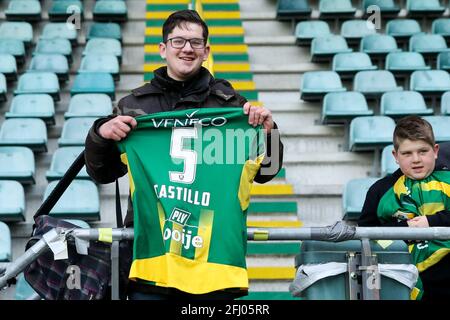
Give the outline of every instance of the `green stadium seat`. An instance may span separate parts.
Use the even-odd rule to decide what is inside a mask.
[[[6,18],[10,21],[37,21],[41,20],[41,6],[40,1],[36,0],[14,0],[9,2],[8,8],[5,11]]]
[[[122,42],[122,34],[120,25],[116,23],[112,23],[94,22],[90,27],[87,36],[87,40],[90,40],[96,38],[108,38],[115,39],[121,42]]]
[[[67,59],[64,55],[58,54],[37,54],[32,57],[31,62],[29,67],[29,71],[51,72],[57,74],[59,81],[67,81],[69,77],[69,64]]]
[[[89,229],[90,227],[90,225],[86,222],[84,220],[74,219],[62,219],[65,221],[73,224],[79,227],[80,228]]]
[[[320,18],[333,18],[352,17],[356,14],[356,9],[352,5],[351,0],[342,0],[338,1],[334,0],[319,0],[319,10]]]
[[[60,139],[58,139],[58,144],[60,147],[73,146],[82,146],[85,144],[85,140],[89,130],[94,122],[97,118],[93,117],[85,117],[81,118],[72,118],[65,120]]]
[[[427,108],[425,101],[423,97],[419,92],[413,91],[403,91],[399,92],[387,92],[381,97],[380,112],[383,115],[389,116],[395,119],[396,118],[403,117],[412,114],[423,116],[424,115],[432,115],[434,111],[432,108]]]
[[[450,141],[450,133],[448,129],[450,126],[450,116],[424,116],[423,119],[427,120],[432,126],[436,142],[438,143],[441,142]]]
[[[34,290],[29,284],[24,277],[23,273],[21,273],[18,277],[17,279],[16,288],[14,299],[17,300],[27,300],[31,297],[38,294],[34,291]]]
[[[86,221],[100,220],[100,212],[99,193],[96,185],[92,181],[84,180],[73,180],[64,193],[50,212],[50,216],[59,218],[78,219]],[[49,196],[59,181],[51,181],[48,185],[45,191],[43,199],[44,200]]]
[[[31,24],[27,22],[5,22],[0,25],[0,39],[14,39],[22,41],[27,46],[31,45],[33,38],[33,32]]]
[[[394,149],[393,143],[383,148],[383,150],[381,156],[381,174],[383,177],[388,175],[392,175],[398,168],[399,170],[399,165],[397,164],[393,155],[392,152]]]
[[[312,101],[319,100],[326,94],[330,92],[343,92],[347,90],[342,84],[341,80],[336,72],[332,71],[312,71],[310,72],[305,72],[303,75],[303,79],[300,91],[301,93],[301,99],[305,101]]]
[[[425,61],[423,57],[420,53],[416,52],[395,52],[389,53],[386,57],[386,70],[387,70],[397,75],[405,74],[409,74],[417,70],[430,70],[430,66],[426,65]]]
[[[241,297],[236,300],[299,300],[299,298],[293,297],[290,292],[276,291],[249,291],[247,296]]]
[[[327,22],[318,20],[316,21],[303,21],[298,23],[295,30],[296,42],[297,45],[309,45],[313,39],[317,37],[321,37],[331,35],[330,27]]]
[[[0,262],[10,262],[12,259],[11,238],[11,235],[9,227],[4,223],[0,221]]]
[[[440,19],[435,19],[432,24],[432,32],[433,34],[437,34],[443,36],[446,40],[450,40],[450,19],[448,18],[442,18]]]
[[[360,45],[360,51],[368,54],[371,56],[383,57],[389,53],[402,51],[398,47],[395,38],[391,36],[383,34],[374,34],[370,35],[367,35],[362,38]]]
[[[439,0],[407,0],[406,7],[408,14],[408,15],[412,16],[435,15],[439,15],[443,13],[446,9],[443,5],[442,7]]]
[[[41,35],[39,39],[58,39],[60,38],[69,40],[72,46],[77,45],[77,30],[74,28],[68,28],[66,23],[62,22],[50,22],[45,24]]]
[[[1,126],[0,131],[0,146],[22,146],[27,147],[36,152],[47,152],[47,132],[45,122],[40,119],[32,119],[26,118],[22,119],[18,118],[13,118],[9,119],[6,119]]]
[[[5,101],[6,101],[7,97],[6,95],[7,93],[7,85],[6,78],[1,72],[0,74],[0,102]]]
[[[353,78],[354,74],[359,71],[376,70],[377,66],[373,65],[370,57],[367,53],[361,52],[354,52],[350,53],[341,53],[334,55],[332,65],[332,70],[336,72],[343,78]]]
[[[55,54],[64,55],[67,59],[68,63],[71,64],[72,62],[72,48],[71,44],[69,40],[64,38],[55,38],[51,39],[40,39],[37,43],[36,47],[32,55],[45,54]]]
[[[385,116],[371,116],[367,117],[358,117],[353,119],[350,124],[349,145],[351,151],[356,151],[373,150],[377,148],[386,146],[392,142],[392,137],[395,127],[395,123],[392,118]]]
[[[435,34],[416,34],[411,37],[409,41],[409,51],[421,53],[425,55],[435,55],[441,52],[448,51],[447,45],[445,40],[443,36]]]
[[[450,52],[441,52],[437,57],[437,69],[441,70],[450,71]]]
[[[367,9],[368,9],[372,6],[377,6],[380,13],[381,13],[382,17],[394,17],[398,15],[401,9],[400,6],[398,6],[394,0],[363,0],[362,4],[362,8],[365,13],[367,13]],[[369,12],[369,14],[371,13],[373,12]]]
[[[357,221],[361,214],[362,209],[365,201],[367,192],[372,185],[379,179],[377,178],[362,178],[360,179],[353,179],[348,181],[345,185],[343,192],[342,200],[343,214],[343,220],[352,221]]]
[[[341,34],[346,40],[350,44],[358,44],[359,46],[360,41],[364,36],[371,35],[376,33],[376,29],[374,24],[369,21],[360,19],[355,19],[353,20],[349,20],[342,23],[341,28]]]
[[[104,73],[108,73],[112,75],[114,80],[117,81],[119,80],[119,75],[120,69],[118,60],[115,55],[101,54],[89,54],[82,58],[80,67],[78,71],[79,73],[83,73],[87,72],[90,73],[95,72]]]
[[[0,53],[5,54],[10,54],[14,56],[18,65],[20,65],[24,63],[25,59],[25,47],[23,41],[16,39],[0,39]]]
[[[98,0],[95,4],[93,10],[93,17],[95,21],[100,21],[125,22],[127,19],[127,6],[125,1]]]
[[[106,94],[110,96],[112,100],[115,100],[115,89],[113,77],[108,73],[96,73],[92,72],[88,73],[87,72],[78,74],[75,79],[72,87],[70,92],[72,96],[77,94],[88,93],[102,93]]]
[[[0,74],[2,74],[5,76],[6,80],[11,81],[17,80],[17,64],[15,58],[12,54],[8,54],[0,53]]]
[[[373,71],[361,71],[356,73],[353,84],[354,91],[362,92],[366,97],[377,97],[381,95],[386,92],[393,91],[402,91],[404,88],[397,86],[397,84],[393,74],[389,71],[383,70],[377,70]]]
[[[313,62],[330,61],[335,54],[342,53],[348,53],[354,51],[348,47],[346,40],[342,36],[334,35],[327,35],[329,36],[317,37],[312,40],[310,49],[311,55],[311,61]]]
[[[34,176],[35,172],[35,164],[34,155],[32,151],[28,148],[24,147],[0,147],[0,180],[14,180],[18,181],[23,184],[34,184],[35,182]]]
[[[75,14],[79,15],[81,19],[83,19],[84,11],[83,5],[81,1],[77,0],[60,0],[56,1],[53,1],[48,11],[48,15],[51,22],[62,22],[68,21],[69,17]]]
[[[329,93],[325,95],[322,108],[322,124],[340,124],[345,123],[356,117],[363,116],[371,116],[375,113],[367,107],[368,105],[364,95],[358,92],[339,92],[335,93]]]
[[[344,241],[338,243],[308,240],[302,242],[300,253],[295,259],[296,266],[312,264],[320,264],[332,262],[342,263],[346,264],[351,253],[361,253],[361,241],[357,240]],[[345,272],[337,275],[324,278],[319,280],[302,292],[301,297],[307,300],[346,300],[350,299],[350,295],[348,283],[349,279],[349,274]],[[370,241],[371,251],[376,255],[378,264],[412,264],[411,257],[408,251],[407,245],[404,241],[396,240],[387,246],[383,245],[376,241]],[[380,300],[410,300],[410,289],[398,281],[394,279],[381,275],[381,279]]]
[[[410,90],[419,92],[426,97],[431,96],[440,96],[446,91],[450,91],[450,77],[447,71],[440,70],[430,70],[426,71],[416,71],[411,74],[410,85]]]
[[[17,88],[14,92],[15,95],[24,94],[50,94],[55,101],[60,101],[60,89],[57,75],[55,73],[45,72],[26,72],[19,77]]]
[[[312,10],[309,4],[309,0],[278,0],[277,6],[276,17],[277,20],[295,20],[306,19],[310,17]]]
[[[446,92],[442,95],[441,100],[441,114],[444,115],[450,115],[450,92]]]
[[[55,111],[54,102],[51,96],[46,94],[22,94],[14,97],[11,104],[10,111],[5,114],[6,119],[13,118],[39,118],[43,120],[46,124],[55,124]]]
[[[94,54],[110,54],[116,56],[120,65],[122,60],[122,49],[121,45],[119,41],[115,39],[101,38],[93,38],[87,42],[86,46],[83,52],[83,56]]]
[[[81,153],[84,149],[84,147],[63,147],[59,148],[54,152],[49,170],[46,173],[46,177],[48,181],[60,180],[75,160]],[[84,165],[83,169],[77,174],[76,179],[91,179],[87,173]]]
[[[387,22],[386,27],[386,34],[392,36],[398,40],[403,40],[408,39],[412,36],[416,34],[420,34],[422,31],[419,22],[413,19],[395,19]]]
[[[69,103],[68,111],[64,115],[65,118],[82,117],[100,117],[110,115],[112,112],[112,103],[111,99],[108,95],[104,94],[77,94],[72,97]]]
[[[23,186],[17,181],[0,180],[0,220],[6,222],[12,222],[25,221],[25,195]]]

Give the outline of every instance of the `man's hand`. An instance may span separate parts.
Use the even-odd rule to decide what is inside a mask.
[[[137,121],[133,117],[129,116],[118,116],[101,125],[98,132],[101,137],[105,139],[110,139],[116,141],[120,141],[126,137],[132,129],[137,126]]]
[[[269,133],[274,128],[274,124],[271,111],[265,108],[261,107],[251,106],[252,105],[248,102],[243,105],[244,113],[244,114],[248,114],[249,118],[249,124],[254,126],[260,125],[262,124],[264,129]]]
[[[429,224],[426,216],[417,216],[419,217],[415,217],[407,221],[407,223],[409,227],[429,227]]]

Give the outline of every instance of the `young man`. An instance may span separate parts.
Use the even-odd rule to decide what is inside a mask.
[[[409,116],[399,120],[394,131],[393,140],[394,146],[393,155],[400,168],[392,176],[388,176],[378,181],[369,189],[358,224],[360,226],[398,226],[416,228],[443,226],[450,227],[450,193],[448,193],[448,187],[450,183],[450,172],[447,167],[442,165],[436,166],[436,161],[438,157],[439,145],[435,143],[432,127],[427,121],[417,116]],[[450,241],[430,240],[411,244],[410,250],[414,262],[418,268],[423,285],[423,299],[450,298]]]
[[[276,134],[276,126],[272,119],[271,112],[264,108],[251,106],[244,97],[235,92],[230,83],[224,80],[214,78],[202,65],[210,53],[210,48],[207,43],[208,37],[208,27],[196,12],[191,10],[183,10],[174,13],[168,17],[163,26],[163,41],[159,44],[160,56],[166,60],[167,66],[154,70],[154,79],[143,86],[133,90],[131,94],[121,99],[111,116],[97,120],[93,125],[86,140],[86,164],[89,175],[99,183],[110,183],[127,173],[127,168],[121,161],[116,142],[121,141],[136,127],[137,123],[134,117],[141,115],[195,108],[241,107],[248,116],[248,123],[253,126],[262,125],[267,133],[267,142],[266,149],[272,160],[263,164],[262,167],[273,167],[273,162],[279,166],[270,174],[262,174],[260,169],[254,180],[259,183],[264,183],[272,179],[278,172],[282,165],[283,147],[278,134],[278,150],[272,150],[271,143],[271,135]],[[143,286],[132,281],[130,286],[131,298],[156,299],[163,299],[169,295],[173,297],[183,293],[176,290],[154,286]],[[125,220],[125,226],[133,226],[133,207],[129,197],[128,210]],[[203,298],[231,298],[236,296],[236,293],[218,292],[209,294]]]

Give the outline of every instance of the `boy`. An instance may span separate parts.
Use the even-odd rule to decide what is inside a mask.
[[[388,176],[379,180],[369,189],[358,224],[360,226],[432,227],[441,226],[450,226],[450,171],[443,165],[436,166],[436,160],[438,156],[439,146],[435,141],[431,125],[425,120],[417,116],[409,116],[399,120],[393,134],[394,149],[393,154],[400,168],[392,176]],[[423,299],[450,298],[450,240],[430,240],[411,244],[410,250],[414,262],[418,268],[423,285]],[[412,297],[421,294],[413,291]]]

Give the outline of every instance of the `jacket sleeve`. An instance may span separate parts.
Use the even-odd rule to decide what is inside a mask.
[[[438,212],[433,215],[428,215],[426,216],[430,227],[450,227],[450,211],[444,210],[439,212]]]

